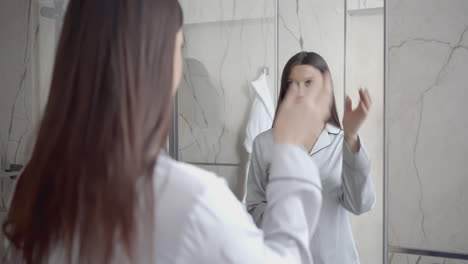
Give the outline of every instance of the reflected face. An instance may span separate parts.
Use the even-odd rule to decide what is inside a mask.
[[[292,85],[297,85],[299,92],[299,96],[303,96],[309,89],[321,89],[323,82],[323,77],[320,71],[314,67],[309,65],[298,65],[293,67],[289,76],[287,84],[289,89]]]
[[[175,47],[174,52],[173,73],[173,85],[172,89],[173,93],[171,94],[175,95],[176,92],[181,80],[183,71],[183,61],[182,50],[184,41],[183,36],[183,31],[179,30],[176,35]]]

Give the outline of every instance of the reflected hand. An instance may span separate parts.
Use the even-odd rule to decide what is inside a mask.
[[[359,148],[358,143],[358,132],[360,128],[366,119],[372,105],[372,99],[367,89],[363,89],[359,89],[360,101],[357,107],[353,111],[352,106],[352,102],[351,98],[347,95],[345,106],[345,111],[343,119],[344,136],[346,142],[353,152],[357,152]]]
[[[320,134],[326,121],[329,118],[332,101],[332,88],[330,75],[327,73],[323,75],[324,80],[322,89],[309,89],[304,96],[299,96],[299,87],[293,85],[289,88],[285,97],[280,106],[274,125],[274,135],[275,143],[279,143],[294,144],[306,147],[307,143],[311,141],[311,137],[316,141]]]

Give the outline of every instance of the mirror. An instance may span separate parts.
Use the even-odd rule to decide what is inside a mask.
[[[172,128],[172,155],[178,159],[215,172],[226,179],[230,187],[240,200],[244,200],[247,187],[247,171],[254,138],[261,132],[271,128],[280,87],[280,78],[287,60],[299,51],[313,51],[321,55],[328,64],[333,77],[336,105],[340,119],[343,115],[345,94],[350,94],[357,103],[357,88],[364,86],[369,88],[374,99],[372,114],[361,129],[360,133],[372,158],[372,178],[378,201],[371,212],[358,217],[351,218],[356,248],[362,263],[378,263],[382,257],[383,251],[381,246],[382,236],[382,145],[383,51],[383,1],[288,1],[266,0],[253,1],[209,0],[199,1],[181,0],[185,15],[184,33],[186,41],[184,51],[184,74],[174,111],[177,117]],[[2,2],[0,12],[0,31],[5,40],[0,43],[0,69],[2,85],[0,104],[1,131],[0,136],[1,199],[2,217],[17,174],[18,167],[27,161],[37,124],[47,100],[55,49],[67,1],[56,0],[26,1],[7,0]],[[255,106],[264,114],[259,122],[250,122],[255,111]]]
[[[224,1],[206,0],[197,2],[186,0],[181,2],[184,10],[185,58],[184,79],[178,93],[178,105],[175,111],[178,118],[173,130],[178,151],[171,153],[178,159],[212,171],[225,178],[238,198],[245,201],[245,193],[248,189],[247,177],[253,139],[263,131],[270,129],[280,89],[281,75],[286,62],[295,54],[301,51],[312,51],[321,55],[327,63],[333,78],[334,90],[338,115],[341,121],[343,116],[345,95],[350,94],[355,106],[359,100],[358,91],[359,87],[368,88],[374,101],[371,113],[359,132],[372,160],[371,175],[377,202],[371,211],[358,216],[348,213],[344,220],[351,225],[352,238],[350,242],[357,245],[335,250],[358,253],[361,263],[381,263],[383,258],[383,128],[384,56],[384,11],[383,0],[287,1],[264,0],[258,1]]]

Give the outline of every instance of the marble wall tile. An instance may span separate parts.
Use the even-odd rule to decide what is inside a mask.
[[[239,20],[235,22],[215,22],[191,24],[184,27],[185,39],[185,57],[183,81],[179,89],[179,155],[181,160],[189,162],[230,163],[239,164],[245,160],[242,144],[245,137],[245,130],[254,96],[250,82],[256,79],[264,67],[268,67],[270,71],[269,81],[272,98],[274,93],[274,44],[274,20],[266,20],[260,19],[255,21]]]
[[[185,38],[184,58],[185,56],[183,79],[178,93],[179,157],[181,161],[214,164],[228,164],[243,167],[249,158],[242,144],[245,138],[245,130],[254,96],[250,82],[258,78],[263,68],[267,67],[269,71],[268,80],[272,98],[274,98],[274,68],[275,55],[274,34],[274,1],[205,1],[199,2],[181,1],[185,18],[184,34]],[[241,169],[234,176],[231,169],[230,175],[238,178],[229,181],[232,190],[242,190],[246,175]]]
[[[457,43],[462,33],[466,27],[466,1],[462,0],[458,0],[436,1],[432,0],[428,1],[408,1],[388,0],[387,5],[389,13],[389,23],[388,27],[389,39],[389,45],[401,45],[409,41],[425,41],[443,44],[451,43],[453,45]]]
[[[2,41],[0,41],[0,153],[0,171],[7,169],[13,164],[24,164],[28,157],[30,150],[30,136],[33,130],[34,119],[33,112],[33,77],[34,65],[33,51],[37,38],[37,22],[34,18],[35,4],[29,0],[5,0],[0,3],[0,34]],[[0,223],[3,221],[8,202],[15,183],[12,179],[1,177],[0,182]],[[0,255],[3,250],[3,242],[0,246]],[[0,231],[0,241],[4,240]]]
[[[54,8],[53,3],[41,3],[31,0],[5,0],[0,2],[0,34],[2,40],[0,44],[0,170],[8,169],[10,164],[24,164],[28,160],[34,144],[34,138],[41,115],[42,110],[46,102],[49,89],[50,79],[54,57],[57,32],[57,24],[55,20],[40,16],[40,7]],[[4,218],[6,209],[12,194],[16,181],[9,178],[1,178],[0,183],[0,212],[0,223]],[[0,244],[0,256],[2,255],[3,243]],[[0,233],[0,241],[4,240]]]
[[[466,43],[468,32],[468,1],[388,1],[388,8],[389,76],[387,105],[388,129],[389,225],[389,244],[397,246],[432,249],[446,251],[468,252],[468,231],[465,226],[468,219],[466,187],[468,182],[465,160],[468,153],[468,145],[465,138],[468,127],[468,120],[464,112],[468,98],[466,68],[468,64],[468,50]]]
[[[24,164],[28,159],[34,144],[34,136],[36,132],[42,111],[47,99],[54,56],[57,33],[57,24],[54,19],[46,18],[40,15],[40,8],[56,8],[52,3],[41,4],[36,1],[23,0],[17,1],[9,0],[1,2],[0,21],[0,33],[5,41],[0,42],[0,80],[1,84],[0,109],[0,169],[8,169],[10,164]]]
[[[31,106],[32,96],[32,84],[31,49],[33,45],[35,35],[29,33],[34,26],[31,20],[31,14],[30,9],[32,5],[31,1],[22,0],[18,1],[8,0],[10,1],[3,1],[0,13],[0,31],[2,35],[2,41],[0,44],[0,79],[1,86],[0,109],[0,169],[8,168],[10,163],[23,163],[25,159],[25,148],[27,140],[32,128],[32,111]]]
[[[214,22],[234,20],[245,19],[251,19],[271,17],[275,16],[275,0],[258,0],[254,1],[236,0],[203,0],[199,1],[187,0],[180,0],[179,2],[183,8],[184,14],[184,22],[187,24],[209,22]]]
[[[368,88],[373,100],[373,105],[370,113],[359,133],[371,157],[371,176],[377,196],[374,208],[368,213],[358,216],[353,215],[351,219],[353,232],[361,263],[381,263],[383,258],[383,123],[384,111],[383,107],[384,79],[384,21],[383,12],[372,15],[347,16],[346,86],[346,92],[353,99],[353,108],[359,101],[358,88]]]

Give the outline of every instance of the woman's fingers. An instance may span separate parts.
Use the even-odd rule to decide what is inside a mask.
[[[363,94],[365,99],[366,105],[367,108],[370,109],[372,105],[373,102],[368,89],[366,88],[367,89],[363,89]]]
[[[366,87],[366,91],[365,89],[367,96],[367,97],[370,103],[369,108],[372,106],[373,102],[372,98],[368,89]]]
[[[299,96],[299,88],[296,84],[289,87],[289,88],[275,118],[274,131],[274,139],[276,143],[289,143],[304,146],[312,139],[319,136],[325,121],[328,117],[330,111],[331,93],[325,89],[309,89],[314,91],[308,91],[303,96]]]
[[[368,112],[368,108],[365,103],[364,103],[362,99],[361,98],[360,104],[359,102],[358,109],[365,115],[367,115]]]
[[[352,101],[349,95],[346,96],[345,106],[345,110],[349,112],[353,111],[352,110]]]
[[[298,88],[296,84],[292,84],[288,89],[280,107],[286,107],[290,106],[294,104],[298,94]]]
[[[370,104],[371,104],[369,100],[368,94],[364,89],[360,89],[359,92],[361,102],[363,102],[365,107],[367,108],[365,109],[369,109],[370,108]]]

